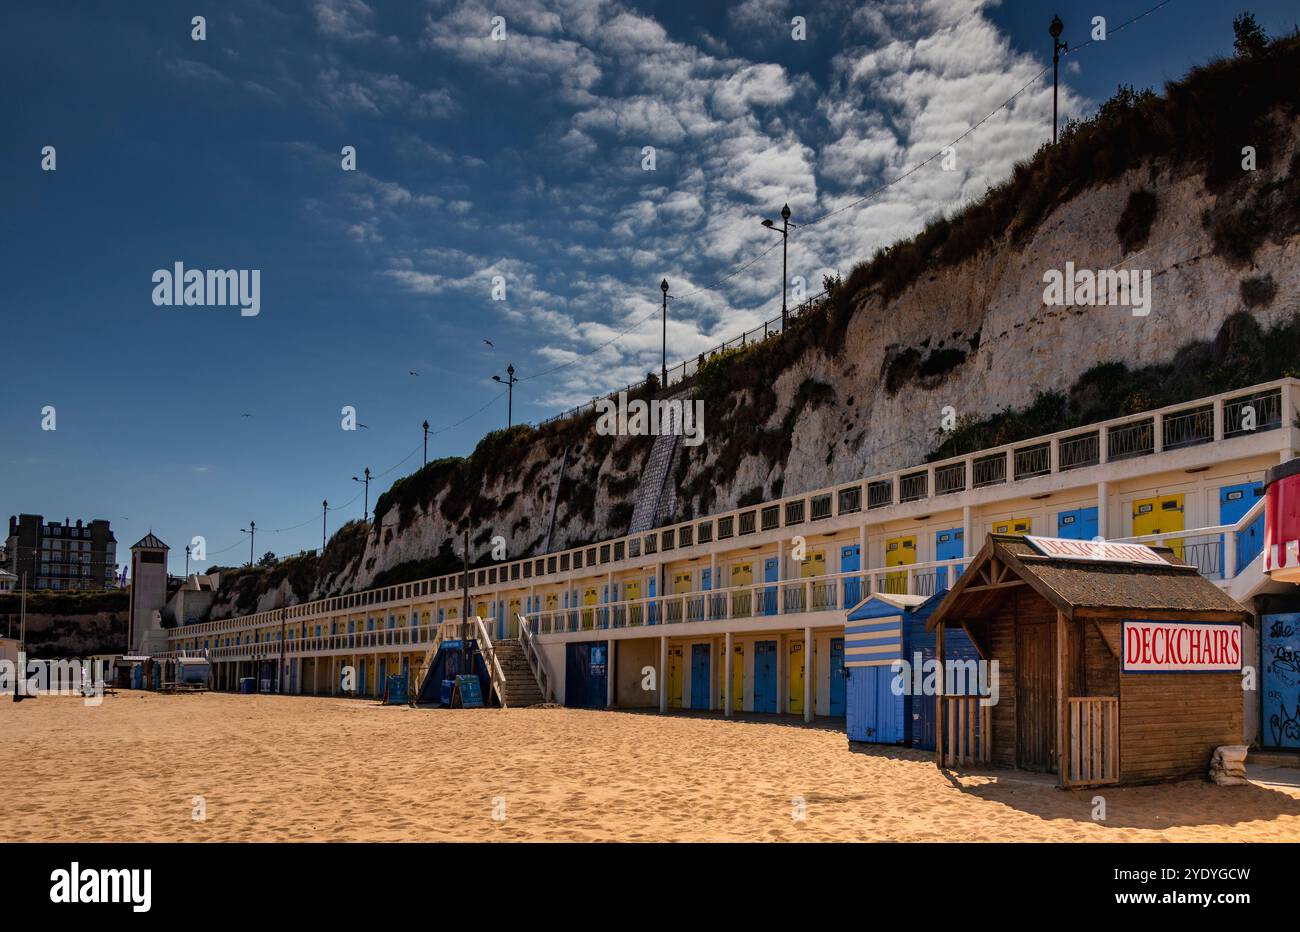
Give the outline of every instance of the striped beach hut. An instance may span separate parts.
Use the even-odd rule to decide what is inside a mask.
[[[933,750],[935,739],[935,696],[911,695],[913,688],[897,692],[894,684],[905,670],[903,681],[910,686],[917,679],[913,670],[936,658],[936,638],[926,624],[947,591],[941,590],[933,596],[875,593],[848,613],[845,626],[846,724],[849,741],[888,744],[901,744]],[[960,631],[949,634],[948,657],[978,656],[974,645],[963,641]],[[905,661],[906,667],[895,668],[896,661]]]

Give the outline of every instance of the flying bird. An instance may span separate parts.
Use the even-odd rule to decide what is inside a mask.
[[[418,372],[410,370],[408,370],[408,374],[412,376],[418,376],[419,374]]]
[[[358,423],[357,426],[361,428],[368,429],[369,429],[368,425],[363,425],[365,424]]]
[[[495,348],[493,343],[490,340],[484,339],[483,342],[490,347]]]
[[[245,413],[241,414],[241,417],[248,418],[254,416],[250,413]]]

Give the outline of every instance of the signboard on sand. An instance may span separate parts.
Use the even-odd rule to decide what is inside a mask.
[[[484,704],[478,677],[474,675],[461,675],[456,677],[456,682],[462,708],[483,708]]]

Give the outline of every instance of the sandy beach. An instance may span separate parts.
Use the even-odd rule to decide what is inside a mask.
[[[45,697],[25,703],[0,702],[0,841],[541,840],[560,841],[941,840],[1074,841],[1300,841],[1300,789],[1274,785],[1219,787],[1197,781],[1161,786],[1066,793],[1029,774],[955,777],[938,771],[927,754],[898,748],[850,749],[842,731],[825,726],[702,717],[558,709],[424,711],[340,699],[214,694],[179,696],[124,691],[91,708],[71,697]],[[1092,820],[1093,796],[1105,796],[1107,821]],[[206,819],[192,819],[196,796],[203,797]]]

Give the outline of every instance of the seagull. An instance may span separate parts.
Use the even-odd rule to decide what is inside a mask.
[[[358,423],[358,427],[365,429],[369,429],[368,425],[363,425],[365,424]]]
[[[418,376],[419,374],[418,372],[410,370],[408,370],[408,374],[412,376]]]
[[[254,416],[250,413],[245,413],[241,414],[241,417],[248,418]]]
[[[483,342],[490,347],[495,348],[493,343],[490,340],[484,339]]]

